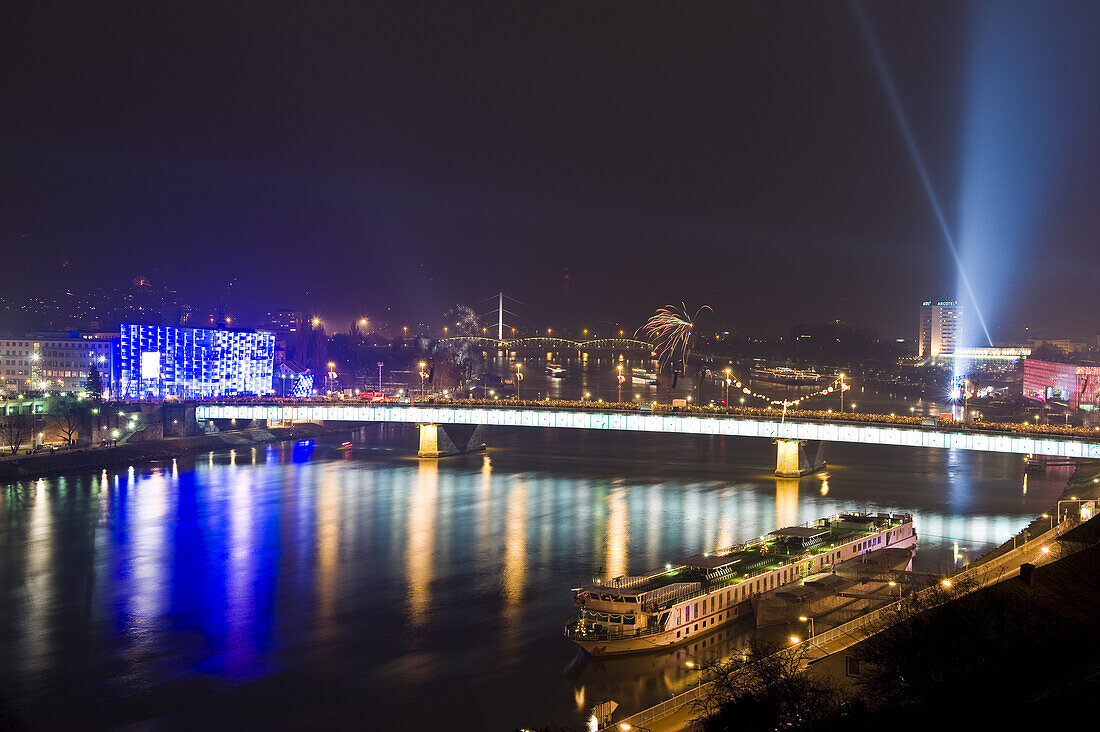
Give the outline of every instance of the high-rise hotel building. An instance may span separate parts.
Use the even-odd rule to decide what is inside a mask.
[[[936,302],[926,301],[921,305],[918,347],[918,356],[922,358],[933,358],[942,354],[951,354],[955,352],[958,332],[961,326],[962,308],[957,301],[944,301]]]

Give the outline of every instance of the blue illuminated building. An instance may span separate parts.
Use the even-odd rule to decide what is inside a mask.
[[[116,379],[123,398],[174,397],[193,399],[232,396],[272,394],[275,335],[244,330],[208,329],[149,325],[121,324]]]

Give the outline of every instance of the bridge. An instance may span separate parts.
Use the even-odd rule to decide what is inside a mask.
[[[434,458],[479,447],[483,425],[536,428],[579,429],[765,438],[777,442],[777,475],[798,476],[817,469],[806,449],[808,443],[838,442],[1035,455],[1080,459],[1100,459],[1100,431],[1095,437],[1025,433],[956,427],[942,429],[911,424],[863,423],[800,418],[776,419],[744,415],[698,412],[642,411],[638,409],[608,409],[596,404],[592,409],[569,407],[446,403],[361,405],[357,404],[203,404],[196,407],[196,420],[221,419],[282,421],[333,421],[419,424],[420,428],[420,456]]]
[[[435,342],[442,344],[453,343],[469,343],[485,348],[512,350],[531,348],[565,349],[582,351],[587,350],[615,350],[632,351],[643,350],[650,353],[654,347],[651,343],[632,338],[603,338],[580,341],[560,337],[544,336],[535,336],[510,339],[502,339],[479,336],[452,336],[439,339]]]

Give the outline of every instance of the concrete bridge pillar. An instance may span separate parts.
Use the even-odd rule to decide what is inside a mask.
[[[821,441],[805,441],[789,439],[778,439],[774,441],[777,446],[777,459],[775,475],[781,477],[798,477],[818,471],[825,467],[825,463]]]
[[[419,425],[419,442],[418,457],[427,458],[436,458],[484,449],[484,425],[443,425],[427,423]]]

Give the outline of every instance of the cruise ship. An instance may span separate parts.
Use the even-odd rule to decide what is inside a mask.
[[[575,590],[574,601],[581,611],[565,625],[565,636],[592,656],[601,656],[644,652],[682,644],[752,613],[752,597],[831,568],[836,564],[881,548],[914,546],[916,538],[911,515],[846,513],[819,520],[816,524],[778,529],[759,539],[712,554],[694,555],[646,575],[599,580]]]
[[[778,367],[774,368],[754,368],[749,371],[753,379],[781,384],[798,385],[814,384],[820,380],[821,375],[813,371],[793,369],[788,367]]]
[[[556,363],[548,363],[545,370],[546,375],[552,378],[564,378],[567,373],[567,369]]]
[[[643,368],[633,368],[631,372],[631,380],[633,384],[659,385],[657,371]]]

